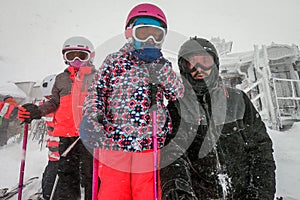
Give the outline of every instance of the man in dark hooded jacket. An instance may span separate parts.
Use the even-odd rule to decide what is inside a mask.
[[[272,142],[268,134],[265,126],[259,114],[245,93],[241,90],[225,87],[219,76],[219,59],[215,48],[212,43],[205,39],[194,37],[187,41],[181,46],[178,59],[178,64],[185,88],[185,96],[181,101],[170,102],[168,106],[176,135],[162,151],[161,158],[161,183],[164,200],[189,199],[256,199],[273,200],[275,192],[275,164],[273,156]]]

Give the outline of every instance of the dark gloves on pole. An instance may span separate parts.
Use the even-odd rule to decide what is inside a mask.
[[[42,115],[41,116],[41,111],[39,110],[37,105],[31,103],[27,103],[18,108],[18,119],[22,122],[29,123],[34,119],[41,119]]]
[[[103,140],[105,136],[105,133],[103,125],[101,122],[103,120],[101,116],[100,117],[98,116],[95,118],[90,118],[90,119],[86,116],[84,116],[80,124],[80,137],[84,145],[85,145],[90,148],[98,148],[103,146]]]
[[[164,185],[162,191],[163,189],[163,195],[162,200],[196,200],[198,199],[195,194],[191,186],[185,181],[179,178],[177,178],[172,180],[171,180]]]

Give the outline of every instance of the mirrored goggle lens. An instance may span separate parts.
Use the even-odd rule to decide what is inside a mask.
[[[189,63],[189,65],[188,63],[185,67],[185,71],[189,73],[196,71],[198,68],[203,69],[201,70],[206,71],[210,70],[215,66],[213,62],[213,64],[209,66],[205,66],[200,63],[195,63],[197,64],[193,65]]]
[[[154,40],[155,43],[162,43],[165,37],[165,30],[164,28],[152,25],[138,25],[133,27],[133,36],[136,41],[145,42],[150,39],[150,38]]]
[[[65,57],[68,62],[72,62],[77,58],[82,61],[88,61],[90,57],[90,53],[86,51],[68,51],[66,52],[65,53]]]
[[[207,71],[211,69],[215,64],[212,56],[208,55],[197,55],[189,58],[186,65],[185,66],[186,69],[190,71],[195,71],[198,69],[196,68],[201,68],[203,70]]]

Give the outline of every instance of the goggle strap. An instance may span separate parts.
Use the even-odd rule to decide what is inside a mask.
[[[196,67],[194,67],[191,69],[184,68],[184,71],[187,73],[191,73],[196,71],[197,70]]]
[[[133,36],[133,32],[132,28],[127,28],[125,31],[125,35],[126,39],[127,39]]]

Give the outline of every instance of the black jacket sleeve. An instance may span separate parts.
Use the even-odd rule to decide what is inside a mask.
[[[189,135],[197,131],[197,125],[190,126],[190,131],[192,132],[187,131],[186,123],[181,123],[183,119],[180,114],[180,108],[178,100],[173,102],[169,102],[168,107],[171,116],[172,122],[173,130],[172,134],[168,135],[167,141],[167,145],[161,150],[161,171],[160,171],[162,191],[162,199],[165,200],[178,199],[193,200],[197,200],[195,193],[191,185],[190,168],[189,161],[185,153],[190,141],[189,139]]]
[[[180,157],[172,163],[166,167],[161,169],[160,174],[161,174],[161,178],[162,198],[164,200],[197,200],[197,198],[191,184],[190,166],[187,161],[183,158],[185,157]]]
[[[250,171],[250,177],[249,184],[250,186],[247,193],[249,199],[268,199],[273,200],[275,192],[275,162],[273,156],[272,142],[268,134],[264,123],[261,118],[259,114],[250,100],[244,92],[243,96],[245,103],[245,114],[243,119],[245,126],[245,136],[249,159]]]
[[[183,155],[193,141],[197,133],[198,125],[196,122],[198,120],[190,121],[188,124],[184,115],[187,114],[186,111],[183,111],[182,105],[183,104],[178,101],[173,101],[169,103],[167,107],[171,116],[172,124],[173,129],[171,134],[167,135],[166,144],[166,146],[162,149],[161,154],[162,152],[162,165],[165,166]]]

